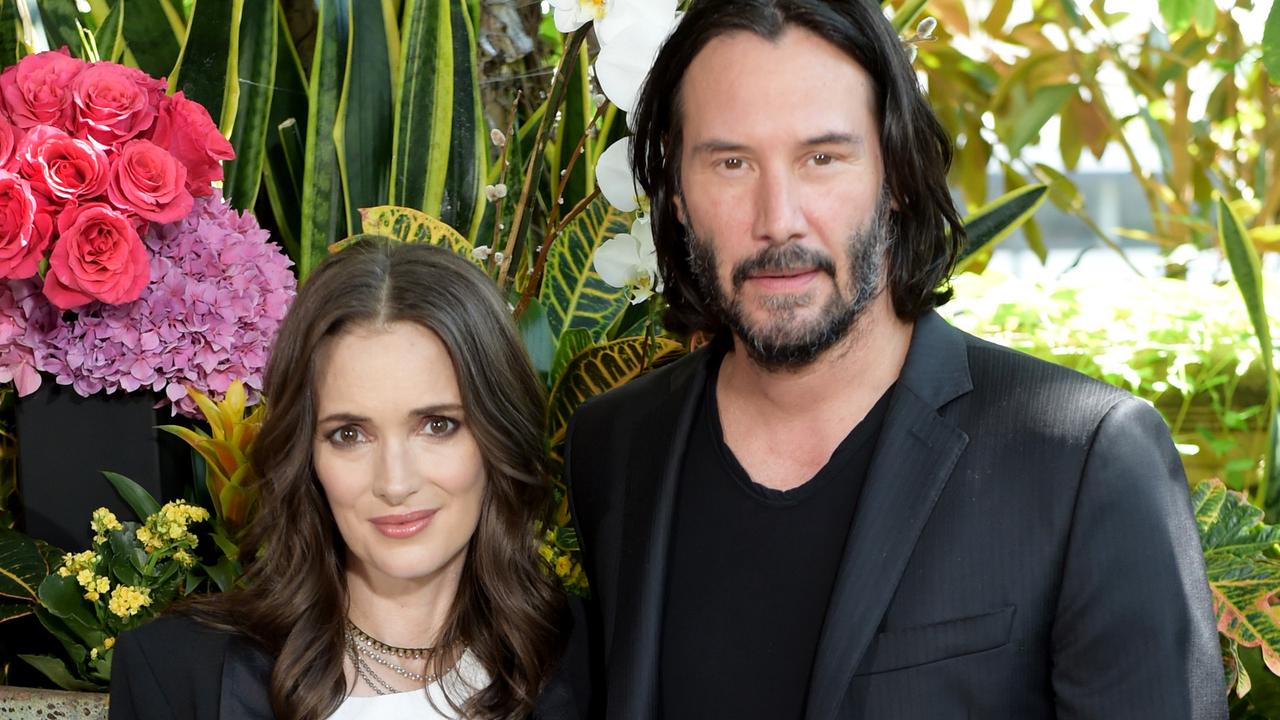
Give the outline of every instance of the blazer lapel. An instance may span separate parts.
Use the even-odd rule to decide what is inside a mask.
[[[909,351],[880,434],[880,440],[846,543],[815,659],[805,720],[831,720],[835,718],[848,685],[894,594],[916,542],[968,440],[966,434],[939,415],[938,408],[972,388],[963,337],[933,312],[917,321]]]
[[[264,654],[240,638],[234,638],[229,645],[223,667],[219,711],[219,720],[273,720],[274,716],[270,703],[269,688],[272,667],[271,662]]]
[[[665,602],[667,565],[677,485],[690,429],[706,379],[707,350],[700,350],[672,369],[669,392],[633,430],[633,448],[627,459],[624,522],[619,559],[618,601],[607,660],[607,707],[610,720],[646,720],[656,717],[662,612]]]

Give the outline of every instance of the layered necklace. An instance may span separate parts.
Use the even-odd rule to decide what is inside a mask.
[[[439,678],[433,673],[416,673],[400,664],[406,660],[418,661],[431,656],[433,648],[401,648],[384,643],[369,635],[348,619],[346,623],[346,649],[357,676],[379,696],[401,692],[384,678],[374,664],[389,669],[402,677],[425,686],[435,682]]]

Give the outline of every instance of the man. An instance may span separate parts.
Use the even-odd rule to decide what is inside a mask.
[[[1210,599],[1184,475],[1166,427],[1150,406],[1117,389],[963,334],[934,314],[964,233],[944,182],[952,151],[879,4],[863,0],[697,0],[658,56],[635,113],[633,158],[651,210],[672,328],[713,336],[709,347],[585,405],[574,419],[567,452],[572,502],[593,597],[589,624],[595,673],[591,716],[616,719],[749,718],[1225,718],[1225,689]]]

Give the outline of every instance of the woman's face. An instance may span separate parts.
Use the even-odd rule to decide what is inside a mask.
[[[316,382],[317,429],[313,444],[315,470],[347,548],[347,571],[365,578],[372,585],[430,581],[461,572],[467,547],[478,523],[486,484],[483,457],[464,415],[456,372],[444,344],[434,332],[414,323],[396,322],[385,325],[360,325],[332,339],[320,351]]]

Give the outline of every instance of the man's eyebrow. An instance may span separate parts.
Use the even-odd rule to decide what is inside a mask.
[[[740,143],[717,139],[712,139],[696,144],[693,148],[693,154],[697,155],[704,154],[711,154],[723,152],[741,152],[746,150],[747,146]]]
[[[804,141],[804,145],[808,146],[829,145],[841,145],[860,146],[865,144],[865,138],[860,134],[856,134],[841,132],[831,132],[810,138]]]

